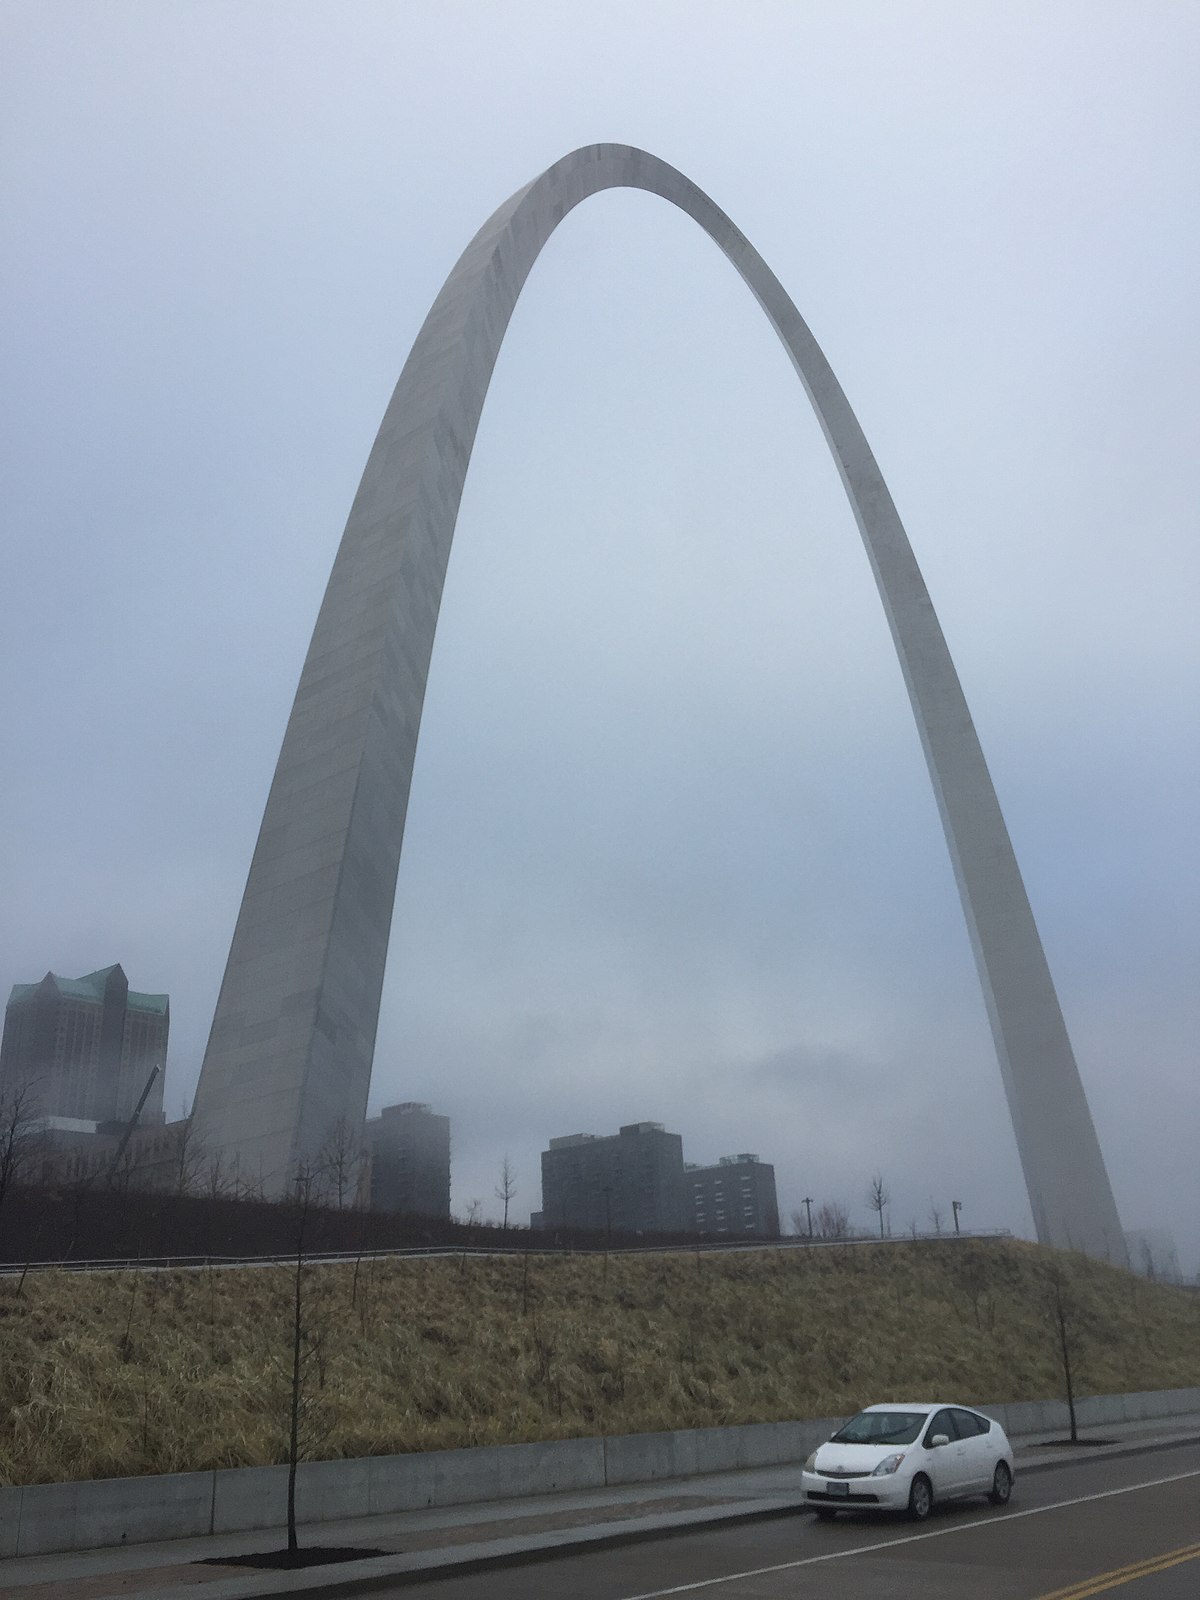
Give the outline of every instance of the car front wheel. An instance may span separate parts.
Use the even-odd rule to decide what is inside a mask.
[[[933,1500],[930,1482],[923,1474],[919,1474],[913,1480],[911,1485],[908,1506],[908,1515],[914,1520],[920,1522],[926,1521],[932,1512]]]
[[[988,1496],[989,1501],[995,1506],[1002,1506],[1008,1503],[1012,1488],[1012,1475],[1006,1463],[1001,1461],[997,1463],[994,1473],[992,1488]]]

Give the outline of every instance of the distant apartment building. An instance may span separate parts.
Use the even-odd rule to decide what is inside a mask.
[[[756,1154],[743,1153],[735,1156],[722,1157],[715,1166],[687,1168],[684,1175],[690,1204],[690,1224],[698,1233],[715,1236],[740,1234],[776,1238],[781,1235],[773,1165],[761,1162]]]
[[[119,1189],[183,1192],[196,1187],[197,1165],[187,1159],[188,1124],[187,1120],[138,1126],[121,1150],[125,1130],[118,1121],[103,1123],[49,1116],[41,1120],[33,1172],[42,1185],[73,1184],[102,1178]]]
[[[0,1094],[28,1087],[44,1116],[94,1124],[127,1122],[136,1107],[153,1066],[160,1069],[141,1113],[140,1124],[162,1124],[164,1075],[169,1029],[169,997],[164,994],[145,994],[131,990],[120,964],[72,980],[49,972],[39,983],[15,985],[8,1001],[0,1050]]]
[[[613,1136],[577,1134],[552,1139],[541,1157],[542,1208],[533,1221],[545,1229],[568,1228],[626,1233],[649,1232],[679,1233],[692,1226],[685,1203],[682,1139],[653,1121],[625,1125]]]
[[[450,1214],[450,1119],[431,1112],[429,1104],[407,1102],[383,1108],[379,1116],[365,1122],[364,1137],[368,1159],[368,1182],[369,1206],[372,1211],[399,1212],[433,1218],[448,1218]]]

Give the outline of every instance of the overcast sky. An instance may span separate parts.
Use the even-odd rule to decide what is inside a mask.
[[[122,962],[134,988],[171,993],[170,1115],[193,1090],[263,805],[310,632],[360,471],[412,338],[459,251],[494,207],[565,152],[598,139],[640,144],[681,168],[733,216],[795,298],[843,383],[889,480],[958,665],[1026,877],[1125,1224],[1173,1228],[1188,1272],[1200,1265],[1197,871],[1197,525],[1200,11],[1164,0],[952,4],[669,0],[355,0],[5,0],[0,9],[0,174],[3,562],[0,986]],[[550,1136],[652,1118],[681,1133],[690,1161],[751,1149],[775,1164],[784,1216],[805,1196],[840,1199],[865,1226],[871,1174],[888,1182],[897,1231],[960,1198],[965,1223],[1031,1232],[1030,1214],[961,912],[900,672],[851,514],[800,385],[744,285],[695,225],[651,195],[613,191],[572,213],[535,267],[504,344],[467,482],[434,658],[401,870],[371,1102],[423,1099],[452,1116],[454,1209],[492,1198],[505,1151],[518,1169],[518,1215],[539,1205],[538,1153]]]

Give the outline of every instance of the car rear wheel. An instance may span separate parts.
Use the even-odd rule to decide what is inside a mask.
[[[824,1521],[830,1521],[834,1520],[837,1514],[836,1510],[831,1507],[822,1505],[816,1508],[816,1514],[818,1519]]]
[[[909,1498],[908,1511],[910,1518],[918,1522],[927,1520],[931,1513],[933,1505],[932,1489],[929,1479],[922,1474],[918,1474],[912,1481]]]
[[[1008,1503],[1012,1488],[1012,1475],[1006,1463],[1001,1461],[997,1463],[994,1473],[992,1488],[988,1496],[989,1500],[993,1505],[1002,1506]]]

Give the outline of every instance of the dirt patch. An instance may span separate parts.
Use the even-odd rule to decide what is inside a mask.
[[[316,1566],[341,1563],[378,1557],[389,1553],[380,1549],[343,1547],[308,1546],[293,1550],[285,1549],[248,1553],[231,1556],[205,1558],[197,1565],[246,1567],[258,1569],[295,1570]]]

